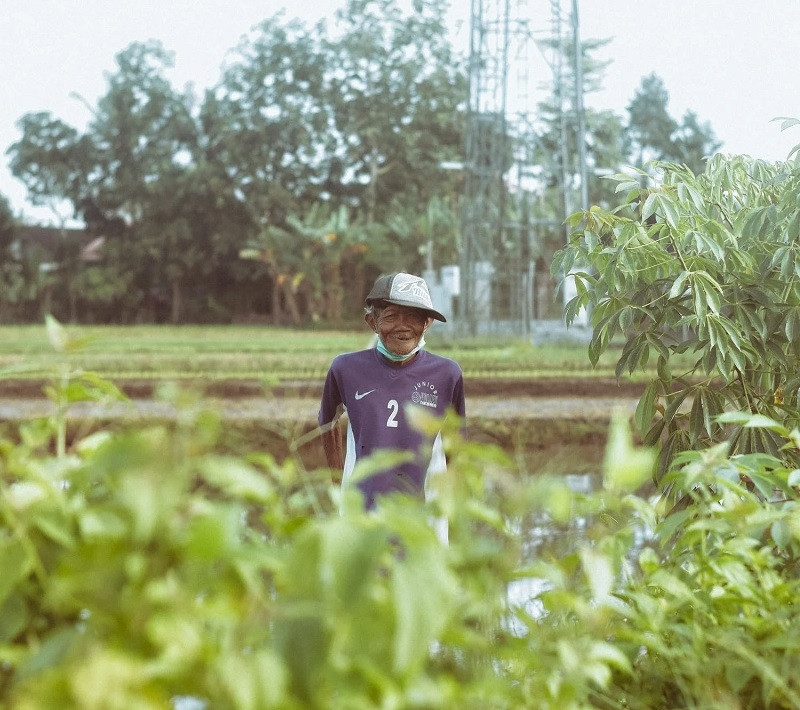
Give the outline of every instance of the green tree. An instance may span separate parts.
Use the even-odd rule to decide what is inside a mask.
[[[668,113],[669,94],[662,79],[653,73],[642,78],[641,84],[627,108],[628,114],[627,138],[631,157],[638,168],[653,160],[676,162],[687,165],[695,174],[703,171],[706,157],[710,157],[721,146],[708,122],[701,122],[694,111],[687,111],[680,124]]]
[[[47,275],[43,306],[46,311],[50,309],[50,295],[55,288],[63,287],[67,295],[70,320],[75,321],[78,315],[78,283],[81,267],[80,256],[81,244],[68,237],[67,222],[77,215],[81,203],[87,192],[91,174],[95,165],[95,151],[91,139],[47,112],[38,112],[24,115],[17,124],[23,136],[6,151],[11,158],[10,167],[13,175],[22,181],[32,204],[47,207],[53,214],[61,233],[61,238],[54,253],[50,254],[51,262],[56,268]]]
[[[4,262],[9,258],[11,249],[14,239],[16,228],[16,222],[9,202],[5,195],[0,194],[0,258]]]
[[[330,97],[335,123],[335,158],[342,164],[340,193],[355,195],[360,213],[367,225],[383,220],[394,198],[401,193],[408,201],[415,200],[420,212],[435,192],[441,194],[453,188],[453,177],[445,174],[440,167],[442,161],[460,158],[462,153],[464,110],[466,95],[465,77],[452,49],[445,22],[447,4],[441,0],[420,0],[405,14],[396,0],[350,0],[336,16],[342,34],[328,45],[331,70],[329,74]]]
[[[16,222],[9,201],[4,195],[0,194],[0,316],[4,321],[6,316],[13,307],[18,304],[24,285],[22,266],[18,257],[19,253],[19,245],[15,243]],[[18,255],[13,254],[17,246]]]
[[[241,46],[203,114],[214,158],[232,175],[252,222],[248,240],[274,281],[273,319],[281,318],[281,303],[293,321],[322,312],[335,319],[341,318],[345,294],[332,292],[342,283],[342,272],[353,273],[355,288],[363,287],[365,265],[378,270],[393,266],[372,257],[386,257],[384,224],[391,205],[401,195],[411,211],[423,211],[432,194],[455,194],[455,178],[441,170],[440,161],[460,155],[462,139],[457,108],[463,100],[463,78],[459,75],[443,22],[443,2],[419,3],[410,14],[403,14],[394,0],[350,3],[338,16],[339,33],[332,39],[323,23],[310,30],[296,20],[285,24],[278,15],[262,24]],[[318,275],[309,270],[309,253],[321,260]],[[346,215],[347,226],[343,231],[340,216]]]
[[[435,264],[448,264],[458,260],[457,238],[458,228],[457,210],[439,196],[434,194],[429,200],[424,210],[420,211],[416,205],[406,205],[399,199],[392,205],[393,209],[387,220],[387,229],[392,238],[385,240],[394,249],[391,255],[380,260],[388,263],[408,263],[407,269],[418,271],[422,269],[431,270],[435,268]]]
[[[695,112],[690,110],[686,112],[673,138],[674,153],[673,160],[678,163],[687,165],[696,175],[705,169],[706,159],[715,153],[722,145],[716,138],[709,122],[701,122]]]
[[[386,235],[384,220],[400,199],[411,213],[424,211],[431,198],[448,199],[457,192],[456,176],[441,169],[440,162],[461,156],[465,80],[447,39],[444,0],[424,0],[403,14],[396,0],[353,0],[341,14],[339,34],[330,37],[323,22],[311,28],[278,15],[262,23],[232,53],[218,84],[199,100],[189,91],[176,91],[166,77],[173,57],[159,42],[136,42],[116,55],[116,66],[83,134],[48,114],[31,114],[22,121],[23,138],[10,150],[13,169],[37,204],[49,204],[66,218],[82,217],[90,234],[105,237],[101,261],[88,269],[61,270],[53,275],[68,282],[73,315],[79,302],[98,317],[125,320],[157,318],[166,298],[170,318],[229,317],[249,304],[241,285],[268,277],[237,257],[245,244],[274,237],[269,263],[282,304],[301,320],[313,299],[296,278],[304,241],[292,238],[298,224],[317,229],[316,217],[346,213],[351,223],[369,225],[369,234],[334,258],[337,248],[323,251],[361,285],[366,270],[392,268],[371,258],[391,253],[378,244]],[[186,297],[195,286],[205,294],[202,305]],[[341,294],[325,301],[342,303]]]
[[[317,199],[323,179],[321,155],[325,152],[330,121],[329,109],[324,100],[324,80],[325,62],[321,47],[322,25],[310,30],[297,20],[285,22],[279,14],[265,21],[237,47],[224,71],[219,85],[206,96],[200,116],[208,139],[208,158],[223,168],[249,215],[256,231],[267,225],[283,226],[287,215],[299,212]]]
[[[334,210],[324,203],[317,203],[310,208],[303,219],[289,217],[289,224],[298,239],[305,245],[302,251],[305,268],[305,277],[302,282],[310,315],[313,320],[325,319],[329,323],[339,323],[344,319],[345,287],[345,270],[349,265],[358,276],[354,285],[357,291],[359,278],[363,281],[363,256],[368,250],[368,229],[360,222],[351,218],[351,211],[345,204]],[[361,303],[360,292],[357,297]]]
[[[64,222],[78,213],[80,203],[86,193],[92,170],[95,164],[95,152],[90,139],[48,112],[37,112],[24,115],[17,124],[22,134],[21,138],[8,148],[7,153],[10,157],[10,167],[12,174],[24,184],[32,205],[48,207],[59,222]]]
[[[677,123],[670,115],[668,111],[669,94],[662,79],[652,72],[651,74],[642,78],[641,83],[627,107],[628,115],[628,135],[631,142],[631,154],[637,166],[641,167],[652,160],[669,160],[671,156],[672,137],[678,127]]]
[[[569,320],[582,308],[589,307],[594,330],[588,354],[593,362],[619,337],[625,342],[616,367],[618,376],[657,361],[657,373],[639,402],[635,418],[646,443],[662,442],[662,473],[676,451],[710,445],[730,433],[733,452],[765,451],[777,457],[785,455],[773,431],[738,425],[729,433],[717,417],[725,412],[743,412],[776,420],[790,429],[800,423],[800,259],[798,253],[800,166],[797,162],[772,164],[743,156],[727,158],[717,154],[699,176],[684,166],[658,164],[658,177],[616,175],[617,191],[626,195],[620,208],[609,212],[596,207],[572,217],[572,227],[585,223],[553,263],[554,272],[575,273],[578,294],[567,307]]]
[[[290,224],[290,219],[298,219],[316,204],[324,187],[327,169],[323,157],[329,144],[330,109],[326,103],[324,73],[326,64],[322,48],[324,25],[309,29],[297,20],[286,22],[279,14],[266,20],[238,46],[217,87],[206,94],[201,111],[201,120],[207,143],[206,155],[209,164],[230,187],[232,207],[240,214],[241,248],[250,260],[259,261],[270,283],[271,319],[277,324],[287,319],[298,326],[303,320],[303,304],[300,299],[301,285],[308,265],[303,256],[306,245]],[[259,278],[259,270],[251,270],[253,278]]]
[[[169,289],[172,321],[180,321],[184,287],[202,259],[210,255],[205,233],[196,229],[188,214],[196,208],[193,191],[187,187],[198,162],[201,141],[198,121],[192,115],[193,97],[174,90],[164,75],[173,63],[172,55],[157,42],[133,44],[117,55],[117,71],[109,77],[109,90],[100,99],[90,127],[91,134],[102,156],[102,173],[94,186],[97,202],[128,225],[124,237],[107,246],[110,259],[122,268],[135,268],[135,290],[127,307],[133,315],[147,306],[147,296],[165,287]]]

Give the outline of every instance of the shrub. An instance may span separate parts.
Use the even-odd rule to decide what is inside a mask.
[[[576,230],[569,246],[553,262],[554,273],[574,274],[578,294],[566,307],[569,320],[583,308],[589,308],[594,331],[588,353],[594,363],[616,337],[625,341],[616,366],[618,376],[657,361],[657,374],[640,400],[636,420],[646,444],[662,443],[661,474],[676,453],[729,439],[734,452],[764,451],[780,457],[780,440],[769,430],[722,426],[716,416],[725,411],[744,411],[769,417],[790,427],[800,424],[800,261],[798,254],[800,160],[773,164],[743,156],[715,155],[700,176],[675,164],[655,164],[653,173],[612,176],[624,198],[612,212],[595,207],[570,217]]]
[[[612,422],[599,490],[574,492],[565,479],[520,472],[501,450],[459,440],[456,421],[444,436],[451,453],[448,472],[436,479],[436,496],[427,504],[401,497],[387,499],[376,512],[364,513],[356,496],[345,498],[346,515],[335,513],[340,492],[328,486],[328,471],[307,472],[292,458],[279,465],[267,452],[231,458],[216,452],[222,424],[214,412],[185,407],[174,428],[150,427],[95,433],[66,446],[61,406],[52,418],[23,425],[20,442],[0,441],[0,707],[14,708],[149,709],[175,707],[258,709],[456,708],[460,710],[626,708],[800,708],[798,618],[800,530],[799,472],[768,453],[731,454],[729,442],[674,458],[664,480],[690,495],[692,504],[668,509],[667,497],[638,494],[655,466],[655,451],[635,447],[623,418]],[[744,429],[766,429],[795,453],[800,449],[800,432],[764,417],[728,416]],[[54,383],[53,397],[94,396],[105,387],[75,388],[71,375]],[[439,517],[449,520],[449,545],[440,542],[431,523]]]

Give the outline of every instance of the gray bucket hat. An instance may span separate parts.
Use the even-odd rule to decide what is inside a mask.
[[[433,308],[427,284],[421,277],[402,272],[396,272],[379,276],[365,300],[366,304],[370,305],[380,301],[423,310],[429,313],[433,318],[442,322],[446,322],[446,318]]]

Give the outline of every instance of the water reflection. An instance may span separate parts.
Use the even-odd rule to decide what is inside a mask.
[[[513,525],[522,540],[522,557],[521,562],[523,566],[544,556],[562,556],[575,547],[576,542],[586,538],[587,517],[572,515],[568,524],[557,524],[548,514],[538,512],[517,521]],[[512,611],[508,619],[509,631],[518,636],[524,635],[529,627],[517,617],[515,613],[521,613],[535,619],[541,618],[544,613],[544,609],[540,596],[550,588],[549,581],[539,578],[529,577],[512,581],[507,587],[507,603]],[[572,494],[589,495],[595,488],[595,477],[590,474],[568,474],[563,477]]]
[[[586,541],[589,527],[593,524],[593,519],[584,515],[573,515],[567,523],[557,523],[547,513],[537,512],[515,522],[514,526],[522,541],[522,566],[544,559],[559,559],[578,550],[582,542]],[[507,602],[511,612],[508,618],[509,632],[521,637],[530,629],[519,617],[524,615],[534,619],[540,619],[545,612],[540,596],[552,587],[546,579],[527,577],[512,581],[506,588]],[[600,486],[600,477],[590,474],[573,474],[562,477],[570,490],[575,496],[589,496]],[[634,529],[633,544],[627,558],[633,560],[653,532],[642,523]]]

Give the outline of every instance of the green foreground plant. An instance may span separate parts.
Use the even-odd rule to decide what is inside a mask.
[[[595,207],[570,219],[576,233],[553,265],[554,272],[574,275],[578,293],[567,307],[568,321],[584,308],[589,309],[594,330],[588,356],[595,363],[617,335],[626,341],[616,364],[617,376],[642,368],[657,360],[657,373],[640,400],[635,419],[646,444],[662,443],[661,475],[677,452],[705,447],[729,437],[733,452],[766,452],[776,456],[794,455],[771,430],[724,426],[717,416],[726,411],[742,411],[776,420],[791,428],[800,422],[800,206],[796,197],[800,188],[800,156],[790,162],[773,164],[743,156],[715,155],[700,176],[675,164],[656,164],[657,180],[644,171],[612,177],[625,197],[618,209],[610,212]]]
[[[460,441],[456,423],[444,433],[451,460],[447,473],[436,479],[436,498],[425,504],[397,497],[368,514],[350,497],[344,517],[336,513],[340,492],[328,485],[329,471],[306,472],[295,458],[279,464],[266,452],[231,458],[216,453],[223,422],[213,411],[186,407],[174,425],[97,433],[57,446],[63,413],[22,425],[20,441],[0,440],[0,708],[152,709],[174,707],[181,699],[212,709],[389,708],[799,708],[800,645],[796,640],[800,532],[799,473],[768,454],[729,455],[726,445],[682,455],[669,470],[668,479],[695,499],[688,509],[664,513],[662,501],[634,494],[650,477],[656,453],[634,447],[623,419],[613,420],[600,490],[577,495],[562,478],[523,475],[499,449]],[[767,426],[797,452],[800,433],[768,420],[739,420],[744,427]],[[575,519],[585,521],[585,534],[548,543],[531,530],[565,531]],[[439,542],[430,521],[449,520],[449,545]],[[538,586],[520,596],[519,583],[533,580]]]

